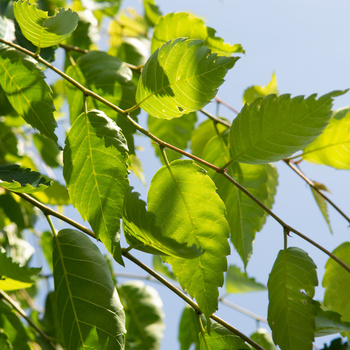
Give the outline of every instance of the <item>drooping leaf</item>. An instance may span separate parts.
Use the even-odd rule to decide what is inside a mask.
[[[10,349],[13,350],[31,350],[31,349],[28,343],[29,339],[29,336],[23,324],[13,310],[6,304],[0,299],[0,330],[4,331],[7,337],[7,342],[11,344]]]
[[[32,193],[37,191],[41,191],[47,188],[52,183],[47,181],[40,173],[33,171],[29,169],[24,169],[17,165],[14,164],[10,165],[0,165],[0,186],[12,191],[20,193]]]
[[[136,95],[136,101],[139,106],[152,116],[165,119],[177,118],[200,109],[212,100],[215,96],[219,87],[223,82],[226,74],[229,69],[233,67],[238,58],[236,57],[220,57],[215,54],[210,54],[209,49],[205,47],[203,41],[183,38],[179,38],[168,42],[153,53],[148,60],[142,72],[138,85]]]
[[[266,288],[263,284],[256,282],[254,278],[248,277],[247,273],[240,270],[238,266],[230,265],[227,272],[225,283],[227,293],[239,293],[254,292],[266,290]]]
[[[0,50],[0,79],[1,85],[9,101],[18,114],[22,116],[26,122],[46,136],[57,142],[57,137],[54,132],[57,125],[53,115],[54,107],[50,88],[45,81],[45,76],[32,59],[12,48],[5,48]]]
[[[112,280],[107,262],[95,244],[83,233],[68,228],[60,231],[54,240],[53,256],[55,289],[57,304],[65,345],[67,350],[84,348],[88,349],[124,349],[125,325],[125,314]]]
[[[327,262],[325,267],[326,269],[322,284],[325,290],[323,305],[327,310],[333,311],[339,313],[342,321],[350,322],[350,300],[348,294],[350,286],[350,274],[334,260],[330,258]],[[350,264],[350,242],[344,242],[332,252],[336,256],[349,266]],[[345,332],[345,336],[349,336],[350,332]]]
[[[31,4],[27,1],[20,0],[14,3],[13,7],[16,20],[18,23],[24,36],[36,46],[42,48],[53,46],[58,44],[70,35],[75,29],[78,23],[78,14],[69,9],[62,8],[57,11],[54,16],[50,17],[47,12],[37,9],[36,4]]]
[[[62,155],[56,143],[40,134],[34,134],[33,137],[33,141],[42,158],[47,165],[51,167],[55,167],[62,166],[62,162],[61,155]]]
[[[256,99],[260,97],[264,97],[269,95],[272,94],[278,95],[277,82],[277,81],[276,77],[274,72],[272,75],[271,81],[265,86],[259,86],[255,85],[248,88],[244,91],[243,98],[243,104],[250,103],[254,101]]]
[[[349,343],[345,341],[344,344],[342,338],[337,338],[333,340],[332,340],[330,344],[330,347],[327,347],[329,346],[325,344],[324,348],[320,349],[323,350],[350,350],[350,345]]]
[[[120,219],[122,217],[124,193],[128,187],[126,159],[128,150],[125,139],[118,126],[102,112],[97,110],[92,110],[87,113],[82,113],[75,121],[68,134],[63,156],[64,162],[63,173],[72,202],[84,219],[88,220],[94,232],[101,240],[117,261],[121,263],[121,256],[119,239]]]
[[[124,62],[137,66],[141,66],[145,64],[149,56],[148,41],[141,38],[137,38],[128,37],[124,38],[115,55]],[[113,54],[113,49],[116,48],[111,47],[108,54]],[[137,73],[133,73],[134,79],[137,77]]]
[[[128,159],[128,165],[129,169],[141,182],[144,186],[146,185],[146,181],[141,161],[135,154],[131,154]]]
[[[350,170],[350,106],[333,112],[332,117],[329,124],[320,136],[303,150],[302,158],[313,163],[331,166],[337,169],[343,169]]]
[[[132,191],[132,186],[125,194],[124,200],[123,223],[123,230],[127,241],[133,248],[153,254],[167,255],[185,258],[193,258],[203,254],[194,244],[190,246],[185,242],[179,242],[172,236],[176,230],[165,231],[162,226],[157,226],[156,221],[156,217],[154,213],[146,211],[146,203],[139,198],[139,194]]]
[[[316,266],[308,254],[299,248],[292,247],[285,250],[280,251],[270,274],[268,282],[269,301],[268,314],[268,319],[269,325],[272,330],[273,339],[275,344],[280,346],[284,350],[311,350],[314,337],[315,325],[316,307],[312,299],[314,295],[315,286],[318,284],[316,272]]]
[[[169,167],[162,167],[153,178],[151,184],[148,195],[148,211],[154,214],[156,218],[155,222],[162,230],[165,236],[171,237],[179,243],[185,243],[190,246],[194,244],[205,252],[195,259],[185,259],[169,257],[164,260],[172,265],[174,273],[182,287],[196,300],[207,319],[217,309],[218,301],[218,288],[224,284],[223,273],[227,268],[226,256],[231,252],[227,241],[228,235],[228,226],[225,217],[225,208],[220,198],[216,193],[214,184],[204,170],[192,161],[182,160],[172,161]]]
[[[199,349],[199,337],[200,329],[198,325],[198,322],[196,318],[196,312],[190,307],[185,307],[181,316],[178,335],[178,339],[180,343],[181,350],[189,350],[194,343],[195,345],[195,350]]]
[[[175,118],[171,120],[161,119],[150,116],[148,118],[148,130],[162,140],[171,144],[181,149],[185,150],[189,141],[197,119],[196,113],[192,112],[191,114],[185,115],[181,118]],[[181,158],[181,154],[171,150],[167,150],[167,157],[170,162],[177,159]],[[153,144],[157,156],[159,157],[163,164],[165,163],[162,154],[158,145],[157,144]]]
[[[350,322],[346,322],[341,320],[341,316],[339,313],[332,311],[326,311],[322,309],[321,305],[317,302],[316,326],[315,337],[325,336],[345,332],[345,331],[350,332]]]
[[[213,324],[210,334],[207,332],[205,332],[205,341],[201,333],[199,334],[200,344],[200,350],[228,350],[226,349],[235,350],[251,350],[251,348],[239,337],[219,324]]]
[[[257,331],[250,335],[250,338],[256,342],[258,344],[264,348],[264,350],[276,350],[276,346],[274,344],[270,334],[266,329],[262,328],[258,328]]]
[[[153,52],[162,45],[172,39],[182,37],[186,37],[192,39],[198,39],[203,40],[205,46],[211,50],[211,53],[217,53],[220,55],[231,56],[232,53],[244,53],[243,47],[239,44],[232,45],[227,43],[224,43],[222,38],[216,36],[216,31],[212,28],[206,26],[203,20],[189,13],[181,12],[177,13],[171,13],[159,18],[155,26],[151,46],[151,52]]]
[[[44,255],[48,264],[52,271],[53,271],[52,253],[53,251],[53,236],[51,232],[50,231],[47,231],[43,232],[40,238],[40,242],[42,249]]]
[[[58,182],[57,181],[53,181],[51,186],[44,190],[40,192],[36,192],[32,195],[41,202],[45,204],[62,206],[60,205],[67,205],[72,204],[70,199],[69,196],[67,188]]]
[[[311,190],[317,204],[327,224],[329,228],[331,233],[333,233],[331,225],[330,226],[330,221],[328,213],[327,202],[324,197],[321,196],[315,189],[311,187]]]
[[[143,4],[145,13],[145,16],[147,20],[152,27],[154,27],[158,20],[162,15],[161,11],[160,11],[158,6],[156,5],[155,0],[143,0]]]
[[[28,288],[33,285],[34,281],[33,278],[42,268],[29,268],[24,266],[20,266],[19,264],[12,261],[12,258],[6,256],[6,252],[0,250],[0,289],[5,291],[9,291]]]
[[[168,266],[164,263],[159,255],[154,255],[152,261],[153,269],[166,277],[170,279],[176,280],[176,278],[175,276]]]
[[[316,95],[312,95],[306,99],[302,96],[292,98],[287,94],[278,97],[274,95],[270,95],[264,98],[257,99],[248,105],[245,105],[239,114],[232,123],[230,134],[230,145],[233,160],[245,163],[256,164],[260,164],[277,161],[289,156],[298,151],[304,148],[318,137],[327,125],[330,118],[333,98],[345,92],[335,91],[316,99]]]
[[[163,336],[164,324],[163,322],[164,316],[162,308],[162,301],[159,296],[157,291],[153,287],[145,285],[142,281],[134,281],[125,283],[118,287],[119,292],[125,309],[126,319],[126,326],[127,332],[126,341],[130,349],[138,350],[156,350],[160,349],[161,340]]]
[[[210,169],[208,173],[213,179],[218,189],[218,193],[226,205],[227,212],[226,216],[230,227],[231,235],[231,240],[237,251],[241,257],[244,264],[247,265],[253,250],[253,242],[255,238],[255,234],[261,230],[266,220],[267,216],[266,212],[242,192],[220,174]],[[240,184],[271,210],[273,204],[277,186],[277,172],[274,166],[270,164],[252,164],[234,163],[229,166],[227,172]],[[215,136],[208,141],[203,151],[203,158],[212,163],[220,167],[224,166],[229,160],[229,151],[223,136]]]
[[[19,231],[25,228],[28,223],[25,222],[25,221],[20,203],[18,203],[15,199],[13,194],[9,192],[8,193],[4,192],[6,193],[0,195],[0,207],[2,211],[1,215],[4,220],[6,216],[10,221],[7,225],[11,223],[15,223]],[[6,227],[5,223],[2,227]]]
[[[5,158],[7,154],[8,153],[9,153],[16,156],[18,152],[17,143],[17,138],[15,134],[5,123],[0,121],[0,164],[6,163],[5,162]],[[0,87],[0,97],[3,92]],[[0,100],[0,108],[4,107],[3,106]]]

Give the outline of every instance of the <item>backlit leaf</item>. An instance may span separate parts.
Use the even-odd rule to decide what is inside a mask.
[[[133,281],[131,282],[127,282],[118,287],[119,293],[124,305],[126,317],[126,326],[127,332],[126,341],[130,349],[139,350],[156,350],[160,349],[160,343],[163,336],[164,324],[163,322],[164,316],[162,308],[163,305],[158,293],[153,287],[145,285],[142,281]]]
[[[255,332],[249,337],[253,340],[258,344],[264,348],[264,350],[276,350],[276,346],[274,344],[270,334],[266,329],[262,328],[258,328],[256,332]]]
[[[306,147],[303,151],[302,157],[303,159],[313,163],[331,166],[337,169],[343,169],[350,170],[350,108],[347,107],[333,112],[332,118],[329,124],[320,136],[313,142]]]
[[[45,81],[45,76],[32,59],[14,49],[2,49],[0,52],[0,79],[1,85],[9,101],[18,114],[22,116],[26,122],[46,136],[57,142],[57,136],[53,133],[57,125],[53,115],[54,109],[53,101],[50,88]]]
[[[168,42],[154,52],[148,60],[142,72],[138,85],[136,95],[136,101],[139,106],[152,116],[167,119],[177,118],[200,109],[212,100],[215,96],[220,85],[224,82],[224,78],[228,70],[233,67],[238,58],[232,57],[220,57],[215,54],[211,54],[208,48],[204,46],[203,41],[183,38],[179,38]]]
[[[330,221],[328,213],[327,202],[324,197],[321,196],[315,189],[311,187],[311,190],[317,204],[328,226],[331,232],[332,233],[333,233],[332,228],[330,224]]]
[[[199,337],[200,329],[196,317],[196,312],[190,307],[185,307],[181,316],[178,335],[178,339],[180,343],[181,350],[189,350],[192,344],[195,344],[195,349],[199,349]]]
[[[51,186],[44,190],[39,192],[36,192],[32,195],[41,202],[45,204],[56,205],[60,206],[63,205],[67,205],[72,204],[70,199],[69,196],[67,188],[58,182],[57,181],[53,181]]]
[[[225,203],[227,210],[227,219],[230,227],[231,235],[231,240],[245,265],[247,265],[253,250],[253,242],[255,238],[255,234],[261,230],[267,218],[267,213],[242,192],[220,174],[210,169],[208,173],[213,179],[218,189],[217,192]],[[255,196],[270,209],[272,208],[277,185],[277,172],[274,166],[270,164],[254,164],[233,163],[228,168],[227,172],[246,189]],[[228,150],[224,136],[216,136],[210,139],[203,151],[203,158],[212,163],[220,167],[224,166],[230,159]]]
[[[127,172],[127,148],[125,139],[118,126],[102,112],[97,110],[92,110],[87,113],[82,113],[75,121],[68,134],[63,156],[64,162],[63,173],[72,202],[84,219],[88,220],[97,237],[101,239],[110,253],[121,263],[119,238],[120,220],[122,216],[124,194],[128,187]]]
[[[276,77],[274,72],[272,75],[271,81],[265,86],[259,86],[255,85],[248,88],[244,91],[243,98],[243,104],[248,103],[248,104],[252,102],[256,99],[260,97],[264,97],[268,95],[273,94],[278,95],[277,82],[277,81]]]
[[[230,144],[233,160],[245,163],[255,164],[259,164],[277,161],[289,156],[298,151],[304,148],[318,137],[327,125],[330,118],[333,98],[345,92],[335,91],[316,99],[316,95],[312,95],[306,99],[302,96],[292,98],[287,94],[278,97],[274,95],[270,95],[264,98],[260,98],[249,104],[244,106],[242,110],[232,123],[230,134]]]
[[[24,169],[17,165],[13,164],[14,165],[0,165],[0,186],[12,191],[20,193],[33,193],[33,192],[45,190],[50,184],[40,173],[33,171],[29,169]]]
[[[140,199],[138,193],[132,192],[132,187],[130,190],[126,192],[124,200],[123,225],[123,230],[127,241],[133,248],[153,254],[168,255],[186,258],[193,258],[202,254],[195,245],[188,246],[186,242],[179,243],[173,236],[173,235],[176,230],[164,230],[162,226],[157,226],[156,221],[156,217],[153,213],[146,211],[146,203]]]
[[[68,228],[60,231],[54,239],[53,259],[54,269],[54,281],[57,304],[66,350],[81,349],[124,349],[125,325],[125,314],[111,277],[110,270],[106,261],[95,244],[83,233]]]
[[[192,161],[182,160],[172,161],[169,167],[162,167],[153,178],[150,187],[148,197],[148,211],[154,214],[156,218],[155,223],[160,227],[166,236],[170,236],[179,243],[185,243],[190,246],[195,245],[205,252],[195,259],[185,259],[168,257],[164,260],[172,265],[174,273],[182,287],[197,301],[206,318],[217,309],[218,301],[218,287],[222,286],[224,281],[223,273],[227,268],[226,256],[231,252],[227,241],[228,235],[228,227],[225,217],[225,207],[220,198],[216,193],[215,185],[205,171]]]
[[[316,307],[312,299],[314,295],[315,286],[318,284],[316,272],[316,266],[308,254],[299,248],[292,247],[285,250],[280,251],[270,274],[268,284],[269,299],[268,316],[269,325],[272,330],[273,340],[282,350],[311,350],[314,337],[315,325]]]
[[[150,25],[154,27],[158,20],[162,15],[162,14],[159,9],[154,0],[143,0],[144,9],[146,18],[150,24]]]
[[[43,48],[56,45],[69,36],[75,29],[78,23],[78,15],[70,9],[66,9],[62,8],[57,11],[54,16],[48,16],[48,13],[40,10],[36,8],[36,4],[30,4],[29,1],[23,1],[21,0],[14,3],[13,7],[14,9],[14,14],[24,36],[36,46]]]
[[[175,39],[181,37],[186,37],[192,39],[198,39],[203,40],[205,46],[211,50],[211,53],[217,53],[220,55],[231,56],[232,53],[244,53],[243,47],[239,44],[232,45],[228,43],[224,43],[222,38],[216,36],[216,31],[212,28],[206,26],[203,20],[189,13],[180,12],[178,13],[171,13],[159,18],[154,29],[151,46],[151,52],[153,52],[162,45],[172,39]]]
[[[33,285],[34,282],[33,277],[40,272],[41,268],[30,268],[23,266],[21,266],[17,263],[13,262],[12,258],[6,256],[6,252],[0,250],[0,289],[5,291],[9,291],[21,289],[28,288]]]
[[[326,264],[326,269],[322,284],[325,290],[323,305],[327,310],[333,311],[339,313],[342,321],[350,322],[350,301],[348,292],[350,287],[350,274],[334,260],[330,258]],[[350,264],[350,242],[344,242],[332,252],[336,256],[349,266]],[[346,332],[345,335],[349,337],[350,332]]]
[[[239,267],[232,265],[230,265],[227,272],[225,283],[227,293],[239,293],[254,292],[266,290],[266,288],[263,284],[256,282],[254,278],[248,277],[247,273],[240,271]]]
[[[62,166],[62,157],[61,159],[62,154],[57,146],[57,144],[50,139],[48,139],[40,134],[34,134],[33,136],[33,140],[34,144],[38,150],[42,158],[47,165],[51,167],[55,167]]]
[[[152,261],[153,269],[158,272],[160,273],[169,279],[177,280],[176,279],[176,278],[172,271],[171,270],[169,265],[164,263],[159,255],[154,255]]]
[[[185,150],[189,141],[191,137],[191,134],[194,129],[197,118],[196,113],[192,112],[191,114],[185,115],[181,118],[175,118],[170,120],[155,118],[151,116],[148,117],[148,129],[151,133],[155,135],[164,141],[169,143],[181,149]],[[181,158],[181,154],[171,150],[166,150],[169,162]],[[164,165],[164,160],[162,154],[160,150],[159,145],[153,144],[156,154],[160,159]]]

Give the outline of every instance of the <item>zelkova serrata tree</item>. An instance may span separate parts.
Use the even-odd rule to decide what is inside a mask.
[[[241,45],[227,44],[198,18],[187,13],[174,13],[163,15],[152,0],[144,1],[144,16],[129,17],[119,11],[119,2],[73,2],[71,10],[64,2],[48,1],[38,5],[22,0],[15,2],[2,2],[0,22],[0,98],[1,110],[0,131],[0,207],[2,232],[0,258],[0,349],[159,349],[163,330],[162,312],[157,294],[142,282],[117,283],[110,257],[122,266],[126,258],[139,266],[185,301],[190,307],[184,309],[179,331],[180,349],[189,349],[193,344],[198,349],[274,349],[276,344],[283,350],[310,350],[315,336],[342,333],[345,337],[350,329],[350,301],[339,289],[350,285],[350,246],[346,241],[332,253],[279,217],[272,211],[277,184],[277,172],[272,162],[282,161],[310,185],[320,208],[327,221],[327,202],[350,222],[349,218],[324,194],[325,187],[308,179],[297,164],[302,160],[342,169],[350,169],[349,134],[349,108],[332,111],[332,100],[347,91],[334,91],[322,96],[278,96],[275,75],[266,87],[249,87],[244,94],[245,105],[232,121],[213,115],[202,108],[214,99],[220,104],[227,104],[215,96],[228,71],[234,67],[243,49]],[[246,267],[251,256],[255,233],[262,229],[268,214],[280,224],[284,242],[270,274],[267,287],[269,295],[268,319],[273,341],[261,330],[249,337],[215,315],[219,301],[219,288],[226,282],[226,289],[261,290],[266,288],[226,261],[231,250],[236,249]],[[141,160],[136,155],[135,132],[150,138],[163,165],[152,178],[146,203],[134,189],[129,178],[130,171],[142,179]],[[323,281],[325,296],[322,304],[313,299],[318,280],[315,263],[306,251],[288,245],[288,235],[298,235],[329,256]],[[44,276],[38,268],[29,267],[30,249],[22,237],[25,228],[40,237],[40,247],[52,271],[52,276]],[[32,301],[36,297],[35,280],[54,277],[54,291],[46,295],[44,316],[40,318]],[[107,51],[99,51],[93,37],[94,21],[97,29],[108,18],[110,44]],[[74,205],[92,229],[78,223],[56,207]],[[132,255],[133,248],[154,255],[153,270]],[[34,226],[38,208],[47,220],[49,231],[38,232]],[[64,50],[64,70],[59,69],[52,63],[57,50]],[[62,78],[49,87],[44,75],[49,70]],[[138,123],[138,115],[141,109],[149,115],[147,130]],[[21,144],[42,157],[40,162],[19,150]],[[69,226],[57,232],[50,217],[55,217]],[[97,247],[97,240],[102,242],[109,254],[104,257]],[[197,124],[197,113],[204,115],[209,119]],[[65,127],[64,132],[56,132],[57,121]],[[122,248],[120,240],[123,234],[128,245]],[[148,58],[144,53],[147,44],[151,51]],[[179,283],[182,290],[174,285],[171,279]]]

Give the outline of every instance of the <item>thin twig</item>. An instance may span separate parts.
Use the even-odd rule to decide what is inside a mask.
[[[286,164],[296,173],[306,182],[334,208],[341,215],[350,223],[350,218],[327,196],[315,185],[313,181],[310,180],[290,158],[286,158],[288,159],[284,159],[285,164]]]
[[[73,51],[78,52],[83,54],[87,54],[89,51],[89,50],[78,48],[80,47],[74,46],[63,44],[60,43],[59,46],[65,50],[68,51]]]
[[[219,123],[227,127],[228,128],[232,127],[230,126],[232,125],[228,122],[224,120],[219,118],[214,115],[203,109],[202,109],[199,111],[217,123]]]
[[[239,111],[234,108],[226,102],[221,99],[217,96],[215,98],[217,102],[223,105],[232,111],[236,114],[239,114]]]
[[[32,328],[44,338],[50,347],[54,349],[56,348],[51,342],[52,338],[51,338],[38,327],[25,312],[7,293],[1,290],[0,291],[0,298],[5,300],[19,315],[25,319]]]

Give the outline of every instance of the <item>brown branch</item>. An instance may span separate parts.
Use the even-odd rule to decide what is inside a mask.
[[[218,103],[223,105],[232,111],[236,114],[237,114],[241,113],[226,102],[221,99],[217,96],[216,95],[215,99]]]

